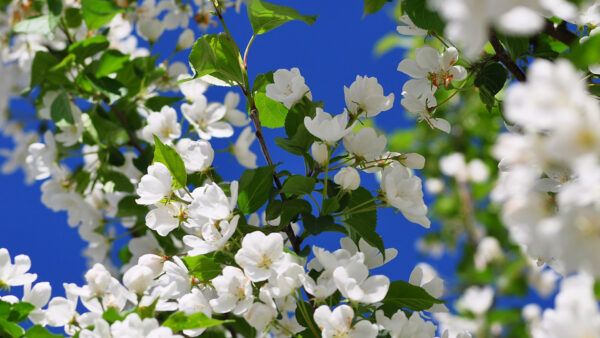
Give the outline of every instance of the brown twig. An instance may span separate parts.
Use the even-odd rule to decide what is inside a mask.
[[[568,46],[572,45],[578,38],[578,36],[567,29],[566,22],[561,22],[563,23],[557,25],[550,20],[546,19],[545,26],[542,33],[544,33],[561,42],[562,42]]]
[[[128,135],[130,145],[137,149],[141,156],[142,155],[143,155],[145,151],[142,147],[138,140],[133,131],[128,128],[128,124],[125,117],[124,113],[122,112],[114,106],[110,106],[112,111],[113,111],[123,126],[126,131]]]
[[[501,63],[511,72],[518,81],[522,82],[526,82],[526,76],[522,70],[518,66],[511,58],[508,54],[504,48],[493,30],[490,30],[490,34],[489,36],[491,45],[496,53],[496,56]]]

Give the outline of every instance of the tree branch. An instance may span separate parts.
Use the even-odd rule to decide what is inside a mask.
[[[262,126],[259,117],[259,112],[256,106],[252,97],[247,97],[248,100],[251,100],[251,108],[250,117],[254,125],[256,130],[255,134],[257,138],[261,148],[261,152],[262,152],[268,165],[274,165],[273,161],[269,152],[267,146],[262,130]],[[284,230],[288,237],[292,246],[294,251],[298,254],[301,252],[300,246],[301,242],[299,238],[295,234],[291,226],[292,225],[287,225]],[[282,184],[279,178],[275,172],[273,176],[274,181],[278,189],[282,189]],[[280,195],[283,201],[287,200],[285,194],[281,193]]]
[[[508,54],[504,48],[493,30],[490,30],[490,34],[489,36],[491,45],[496,53],[497,58],[514,76],[518,81],[522,82],[526,82],[526,76],[523,72],[511,58]]]
[[[135,148],[136,149],[137,149],[141,156],[142,155],[143,155],[145,151],[142,147],[138,140],[133,131],[132,131],[128,128],[128,124],[125,117],[124,113],[119,110],[114,106],[110,106],[111,109],[115,114],[123,126],[127,133],[129,138],[129,144]]]
[[[578,36],[567,29],[566,22],[564,22],[558,25],[547,19],[546,18],[545,26],[542,33],[544,33],[561,42],[562,42],[568,46],[572,45],[578,38]]]

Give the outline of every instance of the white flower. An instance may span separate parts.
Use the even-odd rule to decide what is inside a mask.
[[[443,85],[447,88],[451,80],[460,81],[466,79],[467,73],[464,67],[454,65],[458,59],[458,51],[453,47],[448,48],[444,53],[440,54],[436,48],[429,46],[425,46],[416,49],[415,54],[415,60],[411,59],[403,59],[398,66],[398,70],[409,75],[413,78],[405,83],[402,90],[411,94],[418,98],[422,97],[431,101],[433,100],[436,89]]]
[[[479,183],[487,180],[489,176],[489,170],[485,164],[479,159],[473,159],[467,165],[463,153],[455,153],[445,156],[440,159],[440,169],[445,175],[454,177],[459,182],[465,182],[470,181]]]
[[[235,233],[239,219],[239,215],[235,215],[230,221],[224,220],[219,221],[218,224],[208,223],[203,225],[199,234],[201,237],[190,235],[183,236],[183,242],[192,249],[188,253],[189,256],[193,256],[205,254],[223,249],[228,242],[229,238]]]
[[[209,142],[203,140],[193,141],[187,138],[183,138],[177,142],[176,147],[177,152],[180,154],[188,173],[198,172],[202,172],[210,168],[214,158],[214,151]]]
[[[203,94],[207,89],[209,85],[205,82],[200,79],[191,79],[184,82],[178,84],[179,89],[184,96],[189,102],[193,102],[198,100],[202,100],[207,101]],[[181,75],[178,77],[178,81],[191,78],[189,75]]]
[[[77,314],[76,310],[78,299],[79,288],[74,284],[69,284],[65,283],[63,284],[66,294],[66,298],[62,297],[56,297],[51,299],[46,310],[46,319],[49,326],[65,326],[74,319]]]
[[[41,180],[49,177],[57,171],[58,165],[55,163],[57,154],[56,145],[53,133],[49,130],[44,133],[44,143],[32,143],[28,149],[29,153],[26,158],[27,170],[36,180]]]
[[[477,245],[477,249],[474,256],[475,267],[479,270],[485,269],[488,263],[492,261],[502,259],[504,256],[502,249],[499,242],[495,237],[487,236],[480,240],[479,244]]]
[[[1,247],[0,252],[0,289],[12,286],[18,286],[32,283],[37,278],[37,274],[27,273],[32,265],[29,257],[25,255],[18,255],[14,257],[14,264],[11,264],[11,260],[10,255],[7,249]]]
[[[407,14],[403,14],[398,20],[405,24],[397,26],[397,30],[399,34],[411,36],[423,36],[427,35],[427,30],[422,29],[414,25],[414,24],[410,18]]]
[[[327,165],[327,164],[329,160],[329,148],[327,144],[320,142],[316,141],[312,144],[311,148],[311,152],[313,157],[316,162],[323,166]]]
[[[377,326],[365,320],[358,321],[355,325],[351,326],[354,319],[354,312],[351,307],[345,305],[341,305],[331,311],[327,305],[322,305],[316,309],[313,316],[315,321],[321,330],[322,337],[327,338],[343,337],[356,338],[374,338],[377,336],[378,332]]]
[[[394,100],[394,94],[392,93],[387,96],[384,96],[382,86],[378,83],[377,78],[364,76],[364,77],[357,76],[355,81],[351,84],[350,88],[344,87],[345,102],[348,109],[352,114],[365,113],[365,117],[374,117],[383,111],[386,111],[392,108]]]
[[[245,273],[251,281],[256,282],[262,281],[267,279],[272,275],[280,260],[284,259],[283,244],[283,237],[278,233],[273,233],[266,235],[259,231],[255,231],[244,236],[241,249],[236,253],[235,258],[237,264],[243,268]]]
[[[409,278],[409,283],[423,288],[432,296],[439,299],[444,293],[444,281],[438,277],[437,272],[429,265],[425,263],[419,263],[413,270]],[[446,306],[442,304],[435,304],[430,308],[426,310],[429,312],[449,312]]]
[[[144,294],[154,282],[155,275],[153,270],[148,267],[144,265],[135,265],[125,272],[123,276],[123,283],[128,289],[137,294],[140,295]]]
[[[147,227],[157,232],[161,236],[167,236],[172,231],[179,227],[180,222],[179,217],[182,212],[180,208],[181,206],[176,203],[169,203],[167,204],[159,204],[153,209],[146,214],[145,221]]]
[[[367,243],[363,238],[360,238],[358,244],[358,248],[352,239],[348,237],[343,237],[345,238],[340,239],[340,244],[343,249],[349,252],[350,255],[354,255],[360,251],[364,256],[364,263],[369,269],[373,269],[381,266],[387,263],[396,257],[398,252],[395,248],[391,248],[385,249],[385,261],[381,252],[376,248]]]
[[[266,96],[276,101],[282,102],[286,108],[290,109],[294,103],[298,102],[306,95],[311,99],[310,90],[306,84],[304,79],[301,75],[299,69],[294,67],[290,70],[282,69],[277,70],[273,74],[274,83],[266,85]]]
[[[422,97],[418,99],[414,94],[407,92],[402,92],[403,98],[400,104],[410,113],[417,116],[417,122],[426,121],[432,129],[435,128],[443,131],[449,133],[451,129],[449,122],[441,118],[434,118],[431,116],[433,112],[432,111],[437,105],[435,97],[431,98]]]
[[[368,161],[371,161],[382,154],[387,143],[386,135],[377,135],[375,129],[370,127],[361,128],[357,133],[348,133],[343,139],[343,143],[348,152],[360,157]]]
[[[207,103],[207,99],[203,96],[197,96],[191,105],[186,103],[181,105],[181,110],[184,116],[190,123],[194,127],[200,138],[207,140],[209,140],[213,137],[222,138],[226,138],[233,135],[233,129],[229,123],[220,120],[224,118],[227,111],[226,107],[218,103]]]
[[[168,106],[163,106],[160,112],[151,112],[147,119],[147,125],[142,129],[141,134],[143,139],[152,144],[154,144],[154,140],[153,135],[155,135],[164,143],[171,144],[173,140],[178,139],[181,135],[181,126],[177,121],[177,114],[175,110]]]
[[[421,338],[431,337],[435,337],[436,327],[432,322],[426,321],[423,320],[416,311],[411,314],[410,318],[407,318],[405,313],[401,310],[397,311],[391,318],[387,318],[384,314],[382,310],[378,310],[375,315],[378,324],[384,329],[389,332],[392,338],[408,338],[417,337]]]
[[[173,334],[170,328],[166,327],[160,326],[157,319],[153,318],[146,318],[142,320],[136,312],[129,315],[122,321],[117,321],[112,324],[110,330],[112,337],[134,338],[135,337],[158,338],[182,338],[182,336]]]
[[[218,297],[209,301],[210,304],[214,312],[221,313],[232,312],[237,315],[241,314],[247,311],[252,304],[254,297],[252,293],[252,286],[250,281],[240,269],[230,266],[226,266],[223,270],[222,274],[211,281],[217,293]]]
[[[189,214],[192,219],[199,220],[197,224],[205,224],[204,220],[222,220],[230,218],[237,202],[238,181],[233,181],[230,186],[231,197],[227,197],[221,188],[214,182],[195,189],[192,192],[193,201],[189,206]]]
[[[390,281],[387,277],[383,275],[369,276],[369,269],[360,261],[352,261],[342,266],[336,268],[333,273],[333,279],[335,284],[343,296],[353,301],[370,304],[381,301],[387,293],[389,287]]]
[[[40,283],[36,283],[31,289],[31,284],[24,284],[24,291],[22,301],[32,304],[35,308],[29,313],[28,318],[35,324],[46,325],[46,315],[45,311],[40,308],[44,307],[47,304],[51,296],[51,285],[47,282],[42,282]]]
[[[73,124],[68,124],[61,122],[58,123],[58,126],[61,132],[56,135],[55,139],[66,146],[70,146],[74,145],[78,142],[82,135],[84,130],[84,126],[82,120],[82,113],[75,103],[69,102],[71,109],[72,116],[74,121]]]
[[[256,138],[256,135],[252,132],[252,128],[248,126],[241,132],[239,136],[232,149],[233,153],[239,164],[249,169],[253,169],[257,167],[256,160],[257,162],[257,156],[249,148]]]
[[[191,292],[181,297],[178,301],[179,310],[184,312],[187,316],[197,313],[202,312],[208,317],[212,317],[212,310],[208,301],[204,294],[197,288],[195,288],[191,290]],[[198,329],[184,330],[184,334],[188,336],[196,337],[203,333],[207,329],[203,328]]]
[[[161,35],[164,31],[165,27],[162,21],[155,19],[144,19],[139,21],[137,26],[137,30],[139,35],[152,43],[156,42]]]
[[[188,28],[183,31],[180,35],[177,42],[177,49],[182,50],[190,48],[194,44],[195,40],[194,31]]]
[[[542,319],[538,323],[534,323],[531,333],[534,338],[583,337],[598,337],[600,330],[600,314],[597,302],[594,295],[594,281],[592,277],[588,275],[580,273],[563,279],[559,293],[555,299],[555,309],[545,309]]]
[[[470,286],[459,299],[456,304],[456,307],[459,309],[469,311],[478,316],[485,314],[492,304],[494,297],[494,290],[489,286],[480,287],[474,286]]]
[[[143,176],[137,188],[136,193],[141,197],[136,200],[137,204],[149,205],[157,203],[170,195],[172,191],[171,186],[172,188],[173,179],[169,170],[165,165],[159,162],[156,162],[148,167],[148,174]]]
[[[240,95],[237,93],[229,91],[226,95],[224,101],[224,107],[226,108],[225,119],[230,123],[235,126],[239,127],[247,125],[250,121],[247,114],[237,109],[240,99]]]
[[[353,190],[357,189],[360,185],[360,176],[357,170],[352,167],[343,167],[334,177],[334,182],[341,186],[342,190]]]
[[[387,202],[392,206],[400,210],[405,217],[410,221],[421,225],[427,228],[430,226],[430,222],[426,215],[427,213],[427,207],[423,200],[422,184],[420,178],[412,175],[408,168],[401,166],[385,167],[382,175],[381,186],[385,194]]]
[[[316,108],[316,116],[312,119],[307,116],[304,119],[304,125],[311,134],[329,144],[332,144],[339,140],[349,133],[353,129],[355,122],[351,126],[347,126],[348,122],[348,114],[346,110],[341,114],[334,117],[331,115],[325,112],[320,108]]]

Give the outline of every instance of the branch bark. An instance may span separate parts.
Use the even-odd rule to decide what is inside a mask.
[[[546,18],[545,26],[543,32],[548,35],[557,40],[560,41],[569,46],[573,44],[578,38],[578,36],[567,29],[566,22],[564,22],[558,25],[547,19]]]
[[[518,81],[522,82],[526,82],[526,76],[522,70],[518,66],[511,58],[508,54],[504,48],[493,30],[490,30],[490,42],[496,54],[497,59],[509,70]]]

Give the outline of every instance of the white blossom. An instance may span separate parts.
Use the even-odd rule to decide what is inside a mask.
[[[350,88],[344,87],[344,92],[346,105],[351,114],[356,115],[360,113],[365,113],[365,117],[374,117],[383,111],[386,111],[392,108],[394,100],[394,94],[392,93],[387,96],[384,96],[382,86],[378,83],[377,78],[364,76],[362,77],[357,75],[356,80],[351,84]]]
[[[353,128],[355,123],[348,127],[348,113],[345,111],[341,114],[334,117],[331,115],[325,112],[320,108],[316,108],[316,114],[314,118],[310,119],[307,115],[304,119],[304,125],[310,133],[328,144],[332,144],[339,140],[349,133],[350,133]]]
[[[276,101],[282,102],[286,108],[291,109],[292,105],[301,100],[305,95],[311,98],[310,90],[306,84],[304,79],[301,75],[299,69],[295,67],[289,70],[283,69],[276,70],[273,74],[274,83],[266,85],[266,96]]]

